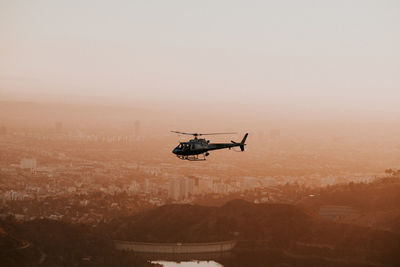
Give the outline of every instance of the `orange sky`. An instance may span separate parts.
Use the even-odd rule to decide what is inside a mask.
[[[92,1],[0,1],[0,99],[27,99],[75,101],[119,102],[150,105],[168,105],[178,107],[184,103],[202,107],[216,104],[235,105],[268,113],[293,114],[303,113],[356,114],[378,114],[395,118],[399,117],[400,81],[400,5],[398,1],[332,1],[328,3],[315,1],[284,1],[276,2],[254,1],[202,1],[197,3],[185,1],[158,2],[154,1]]]

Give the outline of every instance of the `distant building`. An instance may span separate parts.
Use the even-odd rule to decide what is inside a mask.
[[[22,160],[21,158],[20,164],[20,168],[23,169],[28,169],[35,170],[37,167],[37,162],[35,158],[23,158]]]
[[[169,198],[176,200],[178,200],[181,198],[180,179],[178,178],[174,178],[169,181],[169,187],[168,194]]]
[[[145,193],[149,193],[151,188],[150,186],[150,182],[149,179],[146,178],[145,181],[144,185],[144,189]]]
[[[25,194],[24,194],[11,190],[12,191],[8,191],[4,193],[4,199],[7,200],[14,201],[19,200],[23,200],[27,198],[29,196]]]
[[[132,181],[130,185],[128,187],[128,192],[131,194],[136,194],[142,191],[140,189],[140,184],[135,181]]]
[[[337,178],[333,176],[329,176],[322,178],[320,184],[321,182],[321,186],[324,187],[326,186],[335,184]]]
[[[259,180],[255,177],[243,177],[242,179],[241,188],[245,190],[252,189],[258,187],[260,183],[259,184]]]
[[[199,194],[203,194],[207,193],[212,192],[213,188],[213,180],[204,178],[200,179],[198,179],[197,185],[196,189]]]
[[[20,214],[14,214],[15,219],[20,222],[22,222],[24,220],[25,216],[26,215]]]
[[[184,194],[185,198],[188,198],[194,194],[195,190],[195,186],[196,182],[195,178],[187,177],[185,179],[185,189]]]
[[[1,125],[0,128],[0,135],[5,135],[7,132],[7,130],[5,126],[3,125]]]

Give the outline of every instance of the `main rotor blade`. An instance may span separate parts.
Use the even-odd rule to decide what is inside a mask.
[[[236,132],[232,132],[218,133],[188,133],[176,131],[171,131],[171,132],[179,134],[188,135],[198,136],[209,135],[216,135],[233,134],[237,134]]]
[[[201,133],[199,134],[200,136],[205,135],[216,135],[231,134],[238,134],[235,132],[228,132],[230,133],[227,132],[225,133],[203,133],[205,134]]]
[[[176,131],[171,131],[171,132],[179,134],[190,135],[194,135],[195,136],[199,134],[195,133],[188,133]]]

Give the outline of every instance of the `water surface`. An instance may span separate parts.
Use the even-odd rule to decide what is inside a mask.
[[[183,261],[179,262],[173,261],[151,261],[151,263],[155,263],[160,264],[165,267],[222,267],[224,266],[214,261],[205,261],[201,260],[203,261]]]

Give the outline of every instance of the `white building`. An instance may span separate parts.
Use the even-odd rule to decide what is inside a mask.
[[[253,177],[243,177],[242,181],[241,188],[245,190],[252,189],[253,189],[260,186],[260,184],[257,178]]]
[[[128,187],[128,192],[131,194],[136,194],[142,191],[140,189],[140,184],[135,181],[132,181],[130,185]]]

